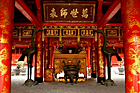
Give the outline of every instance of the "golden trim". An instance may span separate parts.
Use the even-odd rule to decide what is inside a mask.
[[[43,28],[42,35],[42,41],[44,41],[44,37],[45,37],[44,33],[44,29]]]
[[[21,28],[19,31],[19,41],[21,41]]]
[[[64,37],[78,37],[76,38],[84,37],[93,38],[94,33],[94,29],[95,31],[97,26],[57,26],[57,29],[56,26],[43,26],[44,31],[45,30],[49,29],[53,30],[59,30],[59,34],[57,32],[57,36],[56,34],[51,35],[47,35],[45,31],[44,32],[44,37],[60,37],[61,36],[61,38]],[[62,36],[63,33],[61,34],[60,33],[62,30],[75,30],[76,28],[76,32],[74,32],[74,36],[72,33],[72,35],[70,34]],[[86,35],[80,36],[81,29],[82,30],[88,30],[87,33],[88,31],[88,35]],[[54,31],[52,32],[56,33]]]
[[[78,35],[77,40],[79,44],[80,41],[80,29],[78,29]]]
[[[96,5],[94,4],[89,4],[85,3],[87,4],[75,3],[45,3],[42,5]]]
[[[95,33],[95,42],[97,42],[97,33]]]
[[[15,30],[14,28],[13,33],[13,37],[16,36],[14,37],[18,36],[18,30]]]
[[[136,82],[138,83],[139,84],[140,84],[140,80]]]
[[[120,30],[121,32],[120,28],[120,26],[118,29],[119,41],[121,41],[121,39],[120,32],[121,34]]]
[[[6,47],[1,50],[0,51],[0,76],[2,76],[6,74],[8,69],[8,68],[2,61],[7,59],[8,51],[8,49]]]
[[[79,58],[86,58],[86,55],[88,54],[84,53],[82,54],[58,54],[60,55],[56,54],[56,56],[54,53],[54,58],[71,58],[69,57],[74,58],[76,58],[74,57]]]
[[[95,23],[91,21],[43,21],[47,23],[52,22],[60,22],[61,24],[61,22],[74,23]]]
[[[5,81],[8,82],[10,79],[9,75],[6,75]]]
[[[106,35],[109,36],[117,36],[118,30],[119,29],[107,29],[107,31]]]
[[[60,29],[60,34],[59,39],[60,43],[62,40],[62,36],[61,32],[62,34],[62,29]]]
[[[119,41],[122,36],[123,38],[123,32],[122,35],[121,37],[121,28],[123,26],[105,26],[104,28],[104,32],[105,32],[107,36],[112,37],[113,36],[114,37],[118,37],[119,39]],[[107,31],[108,30],[117,30],[118,36],[116,35],[117,36],[113,35],[110,35],[106,33]]]
[[[78,78],[77,82],[85,82],[85,78]],[[65,82],[65,79],[63,78],[58,78],[58,82]],[[67,79],[68,82],[70,82],[70,79]],[[75,81],[77,79],[74,79],[74,83]]]
[[[6,26],[7,25],[0,25],[0,28],[4,29]]]
[[[139,92],[135,92],[134,86],[132,86],[131,89],[128,87],[125,88],[131,93],[137,93]]]
[[[0,38],[0,43],[9,43],[9,40],[8,39]]]
[[[87,25],[81,26],[76,26],[78,25],[72,26],[60,26],[62,25],[55,27],[57,26],[43,26],[43,29],[87,29],[85,28],[90,29],[97,30],[97,26],[96,25],[92,26],[85,26]]]
[[[27,30],[29,29],[25,30],[22,30],[22,36],[32,36],[33,31],[32,30],[32,29]]]

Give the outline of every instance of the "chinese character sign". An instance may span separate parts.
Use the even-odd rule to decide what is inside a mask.
[[[77,14],[79,13],[77,8],[75,9],[73,9],[70,14],[71,14],[73,18],[77,18]]]
[[[61,16],[64,16],[65,19],[67,15],[68,14],[67,9],[62,8],[60,11]]]
[[[88,9],[87,8],[82,10],[82,15],[80,15],[84,18],[88,18]]]
[[[44,10],[44,22],[79,22],[77,23],[81,22],[92,23],[94,22],[95,12],[95,4],[80,4],[76,3],[78,4],[74,3],[45,3],[47,4],[43,4]]]
[[[55,9],[53,7],[50,14],[50,17],[54,18],[59,16],[56,15]]]

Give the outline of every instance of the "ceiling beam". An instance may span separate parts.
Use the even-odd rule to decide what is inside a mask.
[[[59,25],[64,26],[69,26],[67,25],[72,26],[97,26],[97,24],[95,23],[42,23],[42,26],[47,26],[45,25],[50,26],[52,25],[61,26]],[[33,24],[29,23],[14,23],[14,26],[24,26],[22,25],[27,26],[33,26]],[[117,25],[123,26],[121,24],[115,23],[112,24],[112,23],[108,24],[105,25],[111,25],[113,26],[114,25],[119,26]]]
[[[39,21],[42,22],[42,11],[41,0],[36,0],[37,12],[37,14],[36,15]]]
[[[42,26],[47,26],[45,25],[50,26],[52,25],[61,26],[59,25],[64,26],[69,26],[67,25],[72,26],[97,26],[97,24],[95,23],[42,23]]]
[[[104,26],[122,26],[122,23],[108,23]]]
[[[87,3],[96,4],[98,2],[96,1],[70,1],[68,2],[64,0],[54,0],[56,1],[52,0],[51,1],[49,0],[44,0],[41,2],[46,3]]]
[[[99,26],[103,26],[110,21],[113,16],[120,10],[121,6],[120,0],[115,0],[108,10],[107,11],[100,22],[99,22],[98,26],[101,27]]]
[[[98,7],[96,8],[101,9],[102,9],[103,1],[104,0],[98,0]]]
[[[96,18],[96,20],[97,18],[96,23],[99,23],[103,16],[102,6],[103,4],[103,0],[98,0],[98,4],[97,9]]]
[[[35,27],[37,26],[41,26],[41,24],[36,17],[29,8],[23,0],[15,0],[15,5],[18,10],[32,23]]]
[[[103,5],[112,5],[113,1],[103,1]]]
[[[41,9],[41,0],[35,0],[36,2],[37,9]]]

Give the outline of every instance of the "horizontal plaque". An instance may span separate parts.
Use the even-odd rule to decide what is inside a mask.
[[[106,35],[109,36],[118,36],[118,29],[107,29],[106,31]]]
[[[19,31],[17,30],[13,30],[13,36],[19,36]]]
[[[60,29],[45,29],[44,31],[44,35],[47,36],[59,36]]]
[[[77,36],[78,29],[62,29],[62,34],[63,32],[62,36]]]
[[[123,36],[123,31],[124,30],[120,29],[120,36]]]
[[[80,22],[85,23],[92,23],[94,22],[95,12],[95,4],[86,4],[70,3],[45,3],[43,4],[44,12],[44,22],[75,22],[82,23]]]
[[[82,29],[80,30],[81,32],[81,36],[93,36],[94,34],[94,30],[92,29]]]
[[[28,29],[29,30],[22,30],[22,36],[32,36],[32,30]]]

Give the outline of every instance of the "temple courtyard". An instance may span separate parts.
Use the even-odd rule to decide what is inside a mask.
[[[55,82],[47,82],[39,83],[38,85],[29,87],[30,86],[22,86],[22,85],[25,81],[27,78],[27,74],[25,75],[15,75],[11,76],[11,93],[125,93],[125,76],[124,74],[120,75],[119,74],[119,73],[116,67],[112,67],[112,71],[111,76],[112,80],[114,80],[114,81],[116,85],[117,86],[108,86],[102,85],[99,83],[97,83],[97,79],[95,78],[91,78],[89,74],[88,77],[88,79],[84,82],[78,82],[77,84],[71,85],[70,83],[66,84],[63,82],[58,82],[57,78],[56,80],[55,78]],[[59,76],[63,76],[63,73],[61,73],[58,77],[59,79]],[[34,74],[32,74],[32,79],[34,79]]]

